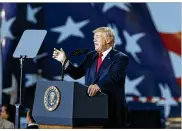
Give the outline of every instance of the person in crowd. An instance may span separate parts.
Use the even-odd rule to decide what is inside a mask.
[[[33,117],[32,114],[32,109],[30,109],[27,111],[27,115],[26,118],[27,122],[28,126],[27,124],[27,129],[38,129],[38,124],[36,124],[36,122]]]
[[[3,129],[13,129],[14,128],[15,120],[15,107],[13,105],[9,104],[3,104],[1,109],[0,118],[0,128]]]

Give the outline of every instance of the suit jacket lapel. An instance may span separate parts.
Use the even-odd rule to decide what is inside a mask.
[[[96,76],[96,72],[97,62],[98,53],[95,53],[92,58],[93,62],[93,63],[90,69],[91,85],[94,81]]]
[[[103,73],[104,69],[112,63],[112,59],[111,59],[114,53],[114,49],[112,49],[107,55],[104,59],[102,63],[98,72],[98,73],[95,74],[97,74],[95,78],[94,82],[94,84],[96,80],[97,81],[102,73]],[[95,63],[97,64],[97,62]],[[94,71],[96,72],[96,70]],[[96,66],[97,66],[98,65],[96,65]]]

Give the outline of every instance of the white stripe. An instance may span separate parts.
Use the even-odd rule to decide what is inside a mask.
[[[145,97],[140,97],[139,100],[140,102],[145,103],[147,102],[147,98]]]
[[[173,70],[176,78],[180,78],[181,76],[181,56],[175,53],[176,52],[169,51],[169,53],[168,51],[169,55],[172,65]]]
[[[132,97],[126,97],[126,101],[129,102],[131,102],[135,99]]]
[[[147,5],[149,9],[150,13],[156,27],[158,32],[169,33],[173,33],[180,32],[181,30],[181,3],[177,3],[173,2],[169,3],[165,2],[166,3],[147,3]]]
[[[158,97],[152,97],[152,101],[150,102],[155,103],[161,100],[160,99],[159,97]]]

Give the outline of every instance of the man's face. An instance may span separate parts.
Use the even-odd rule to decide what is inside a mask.
[[[93,39],[94,43],[95,49],[97,52],[101,52],[105,51],[107,44],[105,39],[104,34],[103,32],[96,32],[94,35],[94,41]]]

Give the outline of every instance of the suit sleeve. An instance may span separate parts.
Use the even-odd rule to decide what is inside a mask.
[[[66,68],[65,72],[69,74],[71,78],[72,77],[74,79],[78,79],[84,76],[85,71],[86,61],[88,57],[87,54],[85,58],[78,67],[76,67],[69,61],[68,67]]]
[[[122,56],[120,59],[115,61],[112,65],[107,75],[97,82],[96,83],[100,88],[102,92],[106,93],[107,94],[113,94],[116,90],[117,88],[121,88],[123,87],[125,83],[126,69],[126,68],[128,64],[128,57],[126,56]]]

